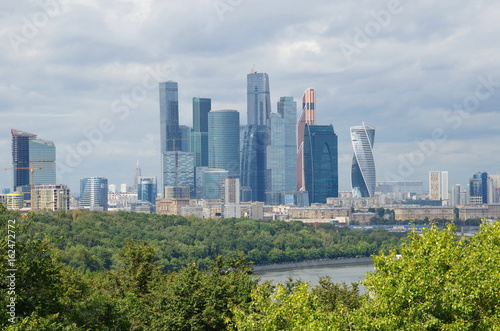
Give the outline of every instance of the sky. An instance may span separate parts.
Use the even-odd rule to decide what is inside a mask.
[[[304,89],[316,88],[316,124],[332,124],[339,137],[339,190],[350,190],[350,171],[353,153],[349,129],[366,121],[376,127],[374,155],[378,180],[422,180],[427,190],[429,170],[449,171],[449,183],[466,185],[470,177],[479,170],[500,175],[500,2],[493,0],[466,1],[462,0],[422,1],[402,0],[311,0],[190,0],[43,0],[43,1],[0,2],[0,168],[12,167],[10,129],[16,129],[37,134],[39,138],[53,141],[57,149],[58,182],[68,184],[74,193],[79,192],[79,178],[95,176],[107,177],[110,184],[132,183],[136,162],[140,163],[143,175],[160,176],[160,145],[158,83],[169,80],[178,81],[180,124],[192,126],[192,97],[211,97],[213,109],[237,109],[242,123],[246,123],[246,75],[253,70],[269,74],[273,112],[280,96],[293,96],[300,106]],[[0,170],[0,188],[12,186],[12,170]]]

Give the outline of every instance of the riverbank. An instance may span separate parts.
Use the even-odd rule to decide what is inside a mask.
[[[298,262],[282,263],[278,264],[262,265],[253,266],[253,271],[255,272],[275,270],[279,270],[301,268],[314,267],[336,265],[350,265],[358,263],[363,264],[369,263],[373,261],[371,257],[362,257],[358,258],[351,258],[331,259],[313,260]]]

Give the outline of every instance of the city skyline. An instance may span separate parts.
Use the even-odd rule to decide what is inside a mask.
[[[66,3],[45,10],[36,2],[5,9],[9,15],[1,19],[5,26],[0,65],[4,79],[0,91],[0,167],[11,167],[11,145],[9,131],[13,128],[35,133],[57,145],[58,183],[66,183],[77,193],[79,178],[104,175],[113,183],[132,183],[135,164],[138,159],[147,175],[162,176],[158,156],[160,137],[158,130],[158,82],[172,80],[179,82],[179,115],[181,124],[191,125],[192,97],[211,97],[214,109],[235,109],[241,113],[242,125],[246,119],[246,75],[254,69],[269,74],[272,113],[280,96],[291,96],[298,100],[307,87],[314,86],[317,92],[317,123],[334,124],[339,140],[339,184],[341,190],[349,190],[352,148],[349,142],[349,127],[364,120],[377,126],[377,141],[374,150],[378,181],[398,177],[409,180],[426,180],[429,171],[440,169],[449,171],[449,185],[466,184],[472,172],[500,173],[498,150],[500,114],[500,70],[496,62],[500,5],[484,1],[465,3],[444,1],[439,4],[404,2],[397,8],[389,8],[386,1],[374,1],[362,6],[358,3],[317,1],[313,7],[299,1],[253,2],[231,2],[226,12],[217,11],[213,3],[131,2],[125,3]],[[5,170],[0,176],[0,187],[11,187],[12,175]],[[26,22],[36,23],[34,31],[26,36]],[[47,21],[32,20],[46,14]]]

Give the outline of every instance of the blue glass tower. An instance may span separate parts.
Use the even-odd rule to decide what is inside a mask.
[[[192,129],[190,142],[191,150],[195,155],[195,163],[197,167],[203,166],[204,167],[208,167],[208,114],[211,109],[211,99],[207,98],[198,98],[196,96],[193,100],[193,129]]]
[[[18,130],[13,129],[11,130],[12,138],[12,153],[13,175],[14,182],[13,183],[13,190],[16,191],[17,187],[30,185],[30,171],[29,169],[30,165],[29,142],[37,137],[36,135]]]
[[[332,125],[312,125],[306,124],[304,130],[304,171],[305,187],[308,194],[310,203],[325,203],[328,197],[338,197],[338,141]]]
[[[157,184],[156,177],[151,177],[139,176],[137,180],[138,184],[137,183],[138,188],[137,192],[139,201],[148,201],[154,205],[156,203],[157,193]]]
[[[362,197],[373,197],[375,193],[376,181],[375,165],[373,155],[373,148],[375,133],[375,128],[371,125],[363,122],[361,126],[351,127],[350,131],[352,144],[354,151],[351,175],[352,189],[353,197],[361,198]]]
[[[168,81],[159,83],[160,122],[161,152],[172,151],[179,151],[180,149],[179,131],[178,102],[178,82]]]
[[[50,141],[38,139],[29,140],[29,149],[30,167],[34,169],[33,176],[33,185],[52,185],[56,184],[56,149],[54,143]]]
[[[228,170],[228,176],[239,176],[240,172],[239,135],[240,135],[239,122],[239,113],[235,110],[211,110],[208,115],[208,159],[209,167]]]
[[[80,208],[108,211],[108,181],[106,178],[98,177],[91,177],[89,178],[84,178],[80,180]]]

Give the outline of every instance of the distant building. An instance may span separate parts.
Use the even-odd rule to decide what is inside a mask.
[[[209,150],[208,157],[209,167],[212,168],[224,169],[228,171],[230,176],[240,176],[240,153],[239,138],[240,134],[239,129],[239,113],[235,110],[211,110],[208,115],[208,126],[209,130],[208,141],[208,146]]]
[[[375,165],[373,155],[373,149],[375,133],[375,128],[371,125],[363,122],[361,126],[350,127],[351,140],[354,151],[352,164],[351,179],[353,196],[360,198],[373,197],[375,194],[376,178]]]
[[[309,203],[325,203],[328,197],[338,197],[338,163],[337,138],[332,125],[310,125],[306,124],[304,132],[304,142],[303,146],[304,160],[304,170],[305,190],[309,195]]]
[[[181,149],[180,143],[179,124],[178,86],[178,82],[168,81],[159,83],[160,122],[161,152],[174,151],[180,151]]]
[[[296,175],[297,191],[306,191],[305,183],[304,160],[304,145],[305,129],[306,125],[315,125],[315,90],[309,87],[305,92],[302,98],[302,113],[297,125],[297,168]]]
[[[54,143],[50,141],[38,139],[33,139],[29,141],[29,160],[30,168],[33,168],[33,185],[56,185],[56,149]]]
[[[454,207],[433,207],[429,206],[417,207],[412,207],[399,207],[394,209],[395,219],[396,221],[413,220],[423,220],[426,218],[431,219],[444,219],[453,221],[455,218],[454,211]]]
[[[33,189],[32,210],[38,211],[41,210],[48,210],[52,211],[63,210],[70,210],[70,190],[67,185],[35,185]]]
[[[180,142],[179,145],[180,151],[187,152],[191,152],[190,140],[191,138],[191,131],[192,131],[190,127],[185,125],[179,125],[179,138],[178,138]]]
[[[492,184],[486,172],[477,172],[469,181],[469,205],[480,205],[490,203],[492,203],[491,194],[487,194],[491,191]]]
[[[196,199],[220,200],[222,195],[223,180],[227,177],[229,177],[229,172],[224,169],[211,168],[203,167],[196,167]]]
[[[194,154],[189,152],[170,151],[163,154],[163,176],[164,182],[162,188],[162,192],[165,186],[186,186],[190,187],[192,196],[194,193],[195,176],[194,171],[195,170],[194,163]]]
[[[376,192],[386,195],[392,199],[401,200],[407,199],[413,196],[421,196],[423,193],[423,181],[378,181],[376,184]]]
[[[24,195],[21,193],[8,193],[10,194],[6,194],[6,208],[9,209],[15,210],[19,210],[23,208],[24,200]]]
[[[168,186],[166,187],[165,188],[165,199],[190,199],[191,194],[191,190],[189,186]]]
[[[11,130],[12,138],[12,153],[13,175],[13,190],[16,191],[17,187],[30,185],[30,171],[29,169],[30,165],[29,152],[29,142],[37,137],[37,135],[26,132],[18,130],[13,129]]]
[[[101,177],[91,177],[89,178],[84,178],[80,180],[80,207],[83,209],[87,209],[99,211],[108,211],[108,179]]]
[[[242,139],[241,156],[241,185],[246,188],[250,189],[251,195],[251,200],[256,201],[265,201],[266,197],[267,173],[266,168],[267,156],[268,134],[267,127],[262,125],[255,125],[254,124],[246,126]]]
[[[211,109],[211,99],[207,98],[199,98],[195,97],[193,100],[193,127],[190,138],[190,151],[194,153],[195,157],[195,167],[208,167],[208,114]]]
[[[297,105],[292,97],[281,97],[278,103],[278,113],[272,113],[269,122],[268,130],[269,134],[269,143],[267,147],[267,177],[266,202],[269,204],[280,204],[273,200],[272,195],[280,194],[280,192],[288,192],[296,190],[297,147],[296,142],[296,127]]]
[[[157,181],[156,177],[140,176],[137,179],[137,197],[139,201],[147,201],[154,205],[156,203],[157,195]]]
[[[464,188],[460,184],[456,184],[451,187],[450,202],[450,206],[454,207],[459,206],[463,206],[467,205],[467,193]]]
[[[448,175],[448,171],[429,171],[429,200],[449,200],[449,192]]]

